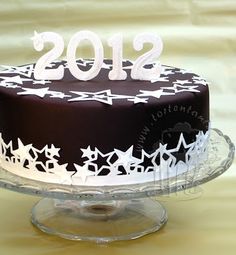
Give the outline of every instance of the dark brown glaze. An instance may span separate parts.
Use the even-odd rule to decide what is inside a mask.
[[[13,147],[17,147],[17,137],[25,144],[32,144],[37,148],[42,148],[47,144],[53,144],[60,149],[60,164],[69,163],[69,168],[73,169],[73,163],[80,164],[84,162],[81,149],[89,146],[93,149],[97,148],[105,154],[116,149],[124,151],[133,146],[135,155],[139,154],[142,149],[150,153],[157,148],[159,143],[168,144],[168,148],[175,147],[181,131],[188,142],[194,141],[196,133],[201,130],[206,133],[209,123],[209,97],[208,86],[195,83],[188,86],[196,85],[199,92],[183,92],[172,95],[164,95],[159,98],[149,97],[148,102],[135,104],[127,99],[115,99],[111,105],[95,101],[68,102],[69,98],[50,98],[49,94],[42,98],[32,95],[17,95],[23,89],[19,88],[11,89],[0,86],[0,131],[6,142],[13,141]],[[165,87],[172,86],[175,80],[191,80],[195,74],[191,73],[184,74],[178,73],[179,68],[174,68],[174,74],[168,75],[169,82],[157,82],[130,80],[130,70],[126,70],[128,74],[128,79],[124,81],[109,81],[108,76],[109,69],[102,69],[97,77],[90,81],[80,81],[71,76],[70,72],[65,68],[65,79],[42,85],[35,85],[30,81],[25,81],[21,87],[28,88],[40,88],[47,87],[51,90],[56,90],[75,97],[77,96],[69,91],[96,92],[110,89],[113,94],[134,96],[140,94],[140,90],[155,90]],[[2,73],[0,77],[16,75]],[[129,65],[128,61],[123,65]]]

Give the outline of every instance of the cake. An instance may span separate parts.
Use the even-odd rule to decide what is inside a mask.
[[[105,60],[102,68],[97,77],[89,81],[80,81],[74,78],[68,70],[66,61],[55,61],[50,66],[54,68],[60,64],[64,66],[65,74],[63,80],[35,80],[34,75],[34,64],[25,65],[19,67],[5,66],[0,75],[0,164],[3,169],[19,176],[43,182],[76,185],[98,186],[139,184],[177,176],[188,171],[192,171],[207,158],[207,146],[209,135],[209,95],[208,86],[205,80],[192,72],[169,66],[162,66],[161,76],[157,79],[149,81],[134,80],[130,78],[131,61],[123,61],[123,69],[127,72],[128,76],[126,80],[114,81],[108,79],[108,73],[111,69],[112,60]],[[77,64],[81,70],[87,70],[93,65],[93,60],[78,59]],[[151,68],[152,64],[145,67]]]

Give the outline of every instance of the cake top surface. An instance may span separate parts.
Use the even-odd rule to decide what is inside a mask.
[[[34,68],[35,64],[31,64],[17,67],[11,66],[1,66],[5,69],[0,72],[0,94],[29,97],[35,100],[45,100],[49,102],[57,102],[62,101],[70,103],[81,103],[92,102],[96,105],[101,103],[109,105],[126,103],[130,104],[147,103],[151,103],[157,100],[171,100],[175,94],[197,93],[206,89],[207,84],[204,79],[190,71],[173,67],[163,65],[161,75],[159,78],[150,81],[132,80],[130,76],[130,72],[133,65],[131,61],[123,60],[123,68],[127,73],[127,80],[113,81],[108,79],[108,74],[112,67],[112,60],[104,60],[102,68],[98,76],[92,80],[86,81],[80,81],[72,76],[68,69],[66,61],[55,61],[47,68],[54,68],[62,64],[64,66],[65,74],[63,80],[36,80],[34,77]],[[94,61],[91,59],[86,60],[82,59],[78,59],[77,64],[80,69],[85,71],[91,68]],[[148,65],[144,68],[150,68],[154,65]]]

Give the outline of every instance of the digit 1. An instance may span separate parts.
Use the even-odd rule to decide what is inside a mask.
[[[112,69],[109,73],[109,79],[112,80],[124,80],[127,78],[127,74],[122,68],[123,50],[123,41],[122,34],[116,34],[109,38],[108,40],[108,44],[111,48],[112,46],[112,58],[113,64]]]
[[[85,81],[90,80],[97,76],[102,66],[104,58],[104,52],[102,43],[99,37],[94,33],[90,31],[80,31],[73,35],[69,42],[67,50],[67,59],[68,67],[72,75],[77,79]],[[76,61],[76,50],[79,45],[79,43],[84,40],[89,40],[91,43],[94,49],[95,56],[94,57],[94,63],[92,67],[87,71],[83,71],[78,68]]]

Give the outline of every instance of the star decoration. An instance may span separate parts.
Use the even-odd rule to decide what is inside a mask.
[[[16,93],[19,95],[34,95],[42,98],[47,94],[49,89],[48,87],[46,88],[38,88],[34,89],[30,88],[23,88],[23,87],[21,88],[25,91]]]
[[[141,103],[148,103],[148,98],[144,98],[134,97],[127,100],[130,101],[134,103],[134,104]]]
[[[77,65],[80,66],[86,67],[88,65],[92,65],[94,62],[94,60],[89,60],[81,58],[80,58],[76,60]],[[65,68],[68,68],[68,64],[67,61],[64,65]]]
[[[15,84],[9,83],[1,83],[0,81],[0,86],[2,87],[16,89],[14,88],[19,88],[21,87]]]
[[[141,164],[141,160],[135,157],[134,158],[132,154],[133,152],[133,146],[132,146],[126,151],[125,152],[117,149],[114,150],[118,158],[115,162],[114,165],[115,166],[124,166],[124,167],[128,174],[129,170],[130,172],[130,167],[133,166],[137,166],[140,162]]]
[[[34,69],[33,70],[33,65],[19,66],[21,67],[14,66],[0,65],[6,70],[1,71],[1,73],[10,73],[19,74],[26,77],[30,78],[32,74]]]
[[[148,97],[146,96],[150,97],[154,97],[159,99],[161,96],[166,95],[175,95],[175,93],[171,92],[164,92],[163,89],[157,89],[159,90],[151,91],[141,90],[139,91],[143,94],[139,94],[136,96],[141,96]]]
[[[77,177],[81,178],[82,182],[83,183],[85,184],[87,180],[88,177],[90,176],[94,176],[94,172],[93,172],[89,170],[88,169],[88,164],[85,164],[82,166],[75,164],[74,165],[77,171],[74,175],[73,173],[72,180],[72,182],[74,178]]]
[[[11,140],[8,144],[4,142],[3,137],[2,139],[2,135],[0,132],[0,140],[1,144],[0,149],[0,163],[1,161],[1,160],[5,158],[7,161],[11,161],[11,160],[10,156],[7,156],[7,151],[11,151],[10,152],[11,155],[13,151],[12,147],[13,149],[12,145],[12,141]]]
[[[130,96],[117,95],[113,94],[112,94],[110,89],[106,90],[97,92],[84,92],[70,91],[70,92],[78,95],[80,97],[76,97],[68,100],[69,102],[82,101],[96,101],[107,104],[112,105],[113,103],[113,99],[119,99],[130,98]]]
[[[142,169],[143,167],[142,172],[147,172],[151,169],[152,170],[154,170],[156,166],[156,164],[157,163],[153,162],[153,160],[159,152],[159,150],[157,150],[153,153],[149,154],[150,153],[147,153],[142,149],[141,161],[143,162],[147,161],[145,160],[151,161],[152,165],[148,165],[145,169],[143,165]]]
[[[24,161],[26,159],[30,159],[28,160],[32,159],[32,158],[29,152],[31,150],[32,146],[32,144],[24,145],[20,139],[18,137],[18,149],[17,149],[13,151],[14,155],[15,155],[20,158],[21,161]]]
[[[83,151],[82,157],[87,157],[88,158],[88,162],[89,161],[96,159],[95,152],[96,151],[92,151],[90,146],[89,146],[85,149],[81,149],[82,153]]]
[[[204,86],[208,85],[207,84],[207,82],[203,79],[201,80],[194,80],[195,85],[196,84],[200,84]]]
[[[66,95],[66,94],[62,92],[52,91],[48,91],[47,94],[50,95],[50,98],[58,98],[62,99],[68,97],[72,97],[70,95]]]
[[[180,152],[180,148],[182,147],[185,151],[186,152],[187,152],[188,149],[194,145],[192,143],[188,144],[186,142],[184,138],[183,133],[181,133],[179,138],[177,146],[173,149],[170,149],[169,151],[172,155],[177,154],[177,156]],[[186,156],[186,155],[185,153],[185,158]]]
[[[102,67],[100,68],[107,69],[108,69],[108,70],[112,68],[112,65],[107,64],[103,62]]]
[[[44,85],[48,83],[51,83],[51,81],[47,80],[33,80],[33,84],[37,84]]]
[[[95,150],[96,154],[95,158],[92,162],[94,163],[92,165],[96,167],[94,167],[96,172],[97,172],[97,174],[101,173],[103,169],[107,169],[109,170],[112,164],[111,164],[110,160],[114,153],[113,152],[105,153],[105,154],[101,152],[101,151],[96,148]],[[98,161],[97,163],[96,165],[96,161]]]
[[[56,148],[52,143],[51,148],[47,148],[46,152],[46,156],[51,157],[55,157],[55,156],[59,157],[60,155],[59,154],[60,148]]]
[[[184,86],[177,84],[175,84],[171,87],[162,87],[163,90],[172,90],[176,93],[185,92],[201,92],[195,88],[198,88],[198,86]]]
[[[158,77],[160,78],[153,79],[152,78],[151,83],[160,82],[168,82],[169,81],[168,77]]]
[[[3,81],[0,81],[0,85],[1,83],[5,84],[12,83],[10,84],[14,83],[21,84],[22,86],[24,80],[25,81],[32,81],[32,79],[27,78],[23,78],[19,75],[14,76],[10,77],[4,76],[0,76],[0,79]]]
[[[59,177],[60,183],[63,184],[71,185],[72,183],[72,177],[75,172],[73,171],[67,171],[67,168],[68,164],[65,164],[61,165],[57,164],[53,170],[49,170],[48,172],[54,174]]]
[[[182,85],[191,83],[191,81],[187,80],[176,80],[176,81],[172,83],[177,84],[178,84]]]
[[[108,176],[109,180],[118,175],[130,175],[141,178],[152,171],[154,180],[166,178],[170,175],[182,173],[207,159],[207,149],[209,137],[209,131],[205,132],[199,131],[196,135],[196,140],[191,143],[187,143],[182,132],[181,132],[176,148],[167,149],[167,144],[163,144],[159,143],[157,148],[154,152],[148,153],[142,150],[141,155],[137,157],[133,156],[133,145],[125,151],[115,149],[107,153],[103,153],[95,147],[93,151],[89,145],[86,149],[81,149],[84,157],[89,159],[81,165],[74,164],[74,169],[68,169],[67,162],[59,166],[58,161],[55,157],[60,157],[58,148],[53,145],[46,145],[41,149],[37,149],[31,144],[24,145],[20,139],[18,139],[18,147],[13,151],[13,141],[5,143],[0,132],[0,156],[1,164],[6,164],[15,169],[17,167],[23,175],[28,176],[29,171],[36,172],[41,171],[40,175],[45,175],[45,180],[53,175],[63,184],[78,184],[79,182],[86,183],[89,177],[96,177],[96,179],[101,175],[104,177]],[[40,158],[43,156],[43,160]]]
[[[89,159],[83,162],[90,166],[92,166],[95,171],[95,173],[99,174],[104,168],[108,169],[110,168],[112,164],[110,161],[110,160],[114,153],[112,152],[104,154],[99,150],[96,147],[94,151],[93,151],[89,145],[86,149],[81,149],[81,150],[83,153],[82,157],[86,157]],[[103,165],[101,165],[101,162],[103,162]],[[97,163],[95,162],[98,161]]]

